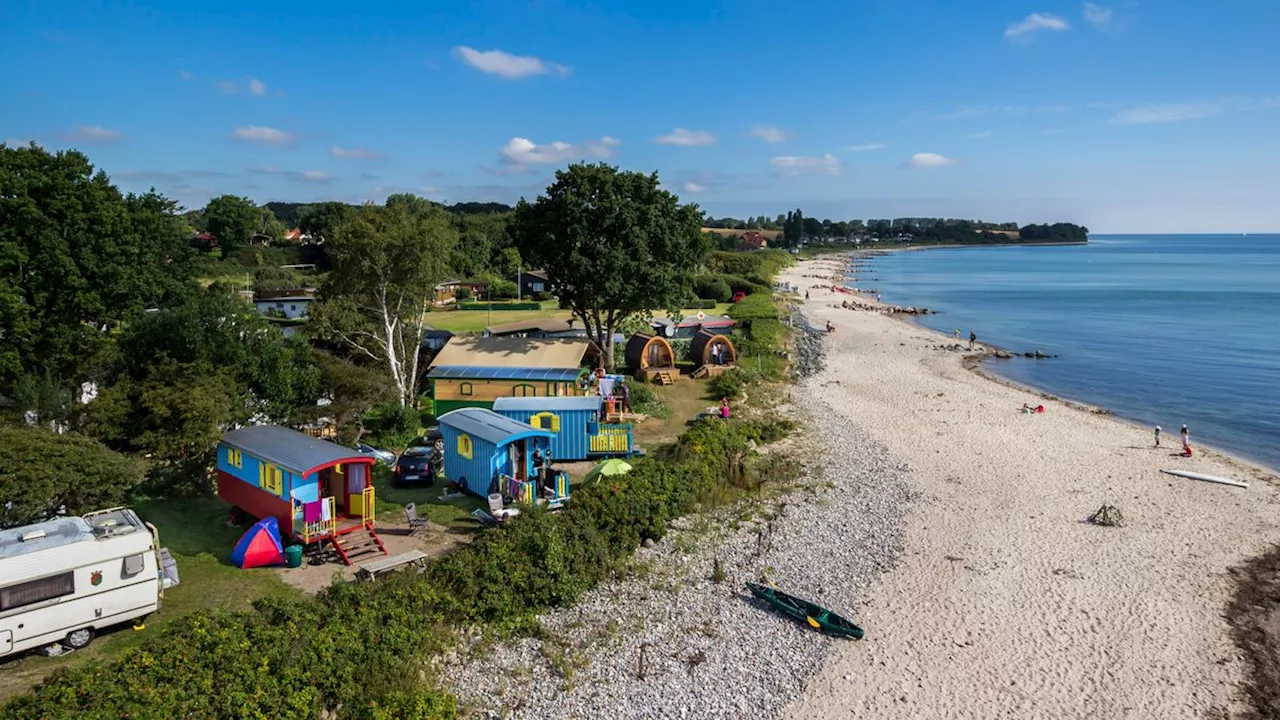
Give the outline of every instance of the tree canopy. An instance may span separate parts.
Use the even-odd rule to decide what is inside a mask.
[[[626,171],[602,164],[576,164],[556,173],[556,181],[532,203],[521,200],[516,209],[512,231],[523,258],[546,271],[554,293],[581,321],[611,367],[613,335],[621,323],[634,314],[678,308],[688,296],[688,276],[710,250],[711,241],[701,230],[702,214],[695,204],[681,204],[676,196],[660,187],[658,176]]]
[[[206,207],[204,213],[204,222],[208,232],[217,238],[223,258],[228,257],[237,249],[246,245],[263,220],[262,212],[253,201],[248,198],[230,195],[222,195],[211,200]]]
[[[403,405],[417,402],[418,372],[423,314],[429,309],[435,285],[447,278],[447,262],[457,242],[457,232],[448,214],[438,205],[412,196],[392,195],[384,206],[363,206],[352,211],[335,229],[325,247],[335,266],[321,291],[320,301],[312,309],[311,322],[319,336],[337,342],[353,354],[384,364]]]
[[[74,433],[60,434],[41,428],[0,426],[0,496],[6,501],[0,507],[0,528],[28,524],[52,517],[63,510],[70,514],[79,514],[120,504],[143,478],[143,467],[141,463],[111,450],[91,438]]]
[[[16,378],[24,373],[45,377],[72,386],[88,378],[99,355],[110,342],[109,332],[137,311],[166,303],[189,288],[190,270],[184,223],[177,217],[175,204],[156,194],[123,195],[78,151],[52,153],[34,145],[16,148],[0,145],[0,394],[9,394]]]

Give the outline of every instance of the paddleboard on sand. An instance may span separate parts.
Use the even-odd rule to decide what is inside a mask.
[[[1227,478],[1194,472],[1179,470],[1162,469],[1161,472],[1168,474],[1185,478],[1233,486],[1235,487],[1248,488],[1248,484]]]

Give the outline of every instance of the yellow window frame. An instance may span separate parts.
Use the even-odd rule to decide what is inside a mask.
[[[560,419],[558,415],[550,412],[542,412],[532,416],[530,422],[533,427],[546,430],[557,433],[560,431]]]
[[[243,469],[243,459],[241,450],[234,448],[228,448],[227,455],[227,460],[229,465],[238,469]]]
[[[259,484],[260,488],[272,492],[277,495],[281,495],[283,490],[283,473],[281,469],[273,464],[264,463],[259,466]]]
[[[473,442],[469,435],[463,434],[459,434],[457,441],[457,451],[460,456],[469,460],[473,458],[474,450]]]

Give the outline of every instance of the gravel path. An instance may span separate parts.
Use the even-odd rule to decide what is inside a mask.
[[[857,621],[867,588],[900,555],[904,512],[910,500],[903,468],[859,428],[847,423],[823,424],[822,419],[834,417],[823,388],[838,381],[822,373],[822,332],[804,332],[807,322],[797,310],[792,317],[798,328],[795,364],[804,380],[792,388],[790,407],[784,408],[805,425],[804,433],[771,449],[801,461],[804,469],[798,488],[764,504],[754,503],[681,520],[662,542],[638,550],[630,574],[589,592],[577,606],[541,616],[542,638],[496,643],[476,637],[439,664],[444,683],[480,718],[720,718],[777,713],[786,702],[797,697],[834,644],[852,641],[829,638],[770,611],[750,597],[743,583],[765,575],[778,586],[828,606]],[[876,628],[869,627],[866,642],[875,642]]]

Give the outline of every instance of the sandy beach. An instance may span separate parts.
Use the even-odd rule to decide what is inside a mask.
[[[1248,711],[1244,688],[1249,670],[1223,616],[1236,586],[1229,571],[1280,541],[1280,510],[1274,477],[1267,471],[1198,447],[1194,458],[1178,458],[1178,424],[1189,423],[1194,447],[1195,418],[1164,418],[1164,448],[1154,448],[1150,430],[986,378],[965,367],[970,353],[935,349],[954,340],[889,315],[839,308],[850,296],[812,287],[825,282],[805,275],[833,274],[839,262],[824,259],[799,263],[779,278],[811,292],[805,309],[816,325],[829,319],[837,328],[828,338],[827,369],[816,380],[837,396],[829,422],[858,425],[909,467],[905,479],[921,498],[908,513],[902,560],[867,593],[854,618],[868,630],[864,642],[838,644],[802,696],[782,714],[793,718],[902,717],[1220,717]],[[1186,469],[1248,481],[1244,489],[1167,476],[1160,468]],[[1126,522],[1120,527],[1101,527],[1084,521],[1103,504],[1118,506]],[[1046,405],[1043,415],[1018,412],[1023,403]]]

